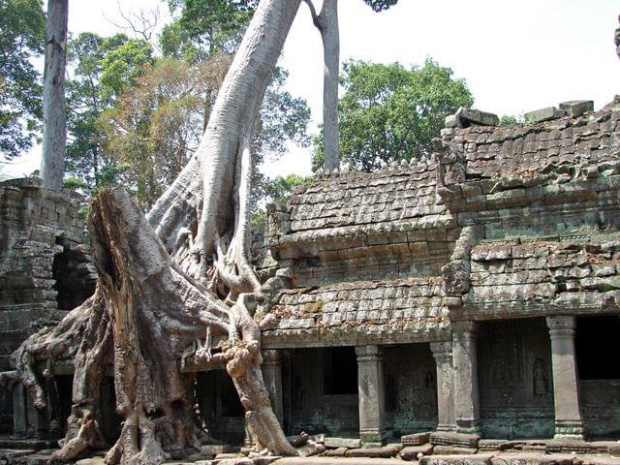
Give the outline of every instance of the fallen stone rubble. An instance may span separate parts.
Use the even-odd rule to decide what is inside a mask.
[[[395,442],[379,447],[362,447],[356,439],[315,436],[311,438],[323,447],[318,448],[324,451],[320,455],[311,457],[273,457],[251,453],[229,452],[228,446],[205,446],[200,453],[183,461],[166,462],[170,465],[267,465],[272,463],[278,465],[381,465],[416,462],[422,465],[620,465],[620,441],[528,440],[496,440],[482,439],[478,436],[445,432],[420,433],[403,436],[400,442]],[[53,449],[25,449],[0,449],[0,465],[43,465],[49,463]],[[102,455],[77,461],[75,465],[105,465]]]

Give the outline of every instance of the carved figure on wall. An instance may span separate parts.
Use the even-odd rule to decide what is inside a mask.
[[[545,361],[541,358],[536,358],[536,359],[533,365],[533,393],[534,397],[547,397],[550,391],[549,386],[549,380],[547,372],[547,366]]]

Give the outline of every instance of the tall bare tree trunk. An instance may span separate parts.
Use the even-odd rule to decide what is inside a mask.
[[[65,96],[65,76],[68,22],[68,0],[48,0],[46,35],[46,48],[43,93],[43,117],[44,121],[43,136],[43,155],[41,169],[44,187],[53,190],[60,190],[62,186],[66,148],[66,119]]]
[[[323,44],[324,66],[323,113],[324,169],[328,172],[338,169],[340,164],[339,153],[338,102],[339,69],[340,61],[340,51],[337,0],[323,0],[321,10],[318,14],[311,0],[305,0],[310,8],[314,24],[320,32]]]

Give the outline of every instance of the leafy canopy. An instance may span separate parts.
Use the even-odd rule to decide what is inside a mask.
[[[133,85],[142,74],[147,66],[154,61],[152,47],[146,41],[139,39],[132,39],[123,34],[118,34],[105,38],[92,33],[82,33],[69,42],[68,58],[72,68],[71,78],[67,81],[68,141],[66,163],[66,172],[75,176],[91,189],[112,185],[119,172],[121,167],[116,165],[104,148],[105,138],[99,119],[104,112],[114,107],[125,90]]]
[[[340,158],[349,168],[370,171],[376,170],[381,164],[393,160],[408,160],[430,155],[432,151],[432,139],[439,136],[446,115],[453,113],[461,106],[472,106],[473,98],[463,79],[454,79],[452,69],[441,66],[429,58],[422,67],[413,66],[408,69],[398,63],[388,65],[359,61],[345,62],[341,84],[345,91],[339,102]],[[321,142],[320,138],[315,141],[315,154],[312,166],[316,169],[322,165]]]
[[[180,12],[179,18],[164,28],[160,37],[162,51],[165,56],[180,58],[190,62],[200,61],[218,50],[232,52],[230,41],[237,42],[248,23],[258,4],[258,0],[168,0],[171,12]],[[233,42],[232,49],[237,45]]]
[[[39,81],[39,75],[32,64],[32,59],[42,55],[45,30],[45,17],[40,0],[0,0],[0,153],[10,159],[29,149],[32,145],[41,117],[41,98],[42,88]]]
[[[373,11],[378,12],[386,10],[397,3],[399,1],[397,0],[364,0],[366,4],[370,6],[373,10]]]

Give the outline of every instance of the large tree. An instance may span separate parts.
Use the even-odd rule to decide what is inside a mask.
[[[16,359],[23,382],[34,391],[35,407],[45,406],[45,393],[35,373],[36,360],[72,356],[75,361],[73,408],[66,440],[56,458],[70,460],[91,447],[101,446],[102,438],[98,426],[98,389],[106,362],[113,361],[118,412],[125,418],[120,437],[106,457],[107,463],[159,463],[169,456],[182,457],[197,444],[197,430],[192,420],[191,377],[184,375],[178,362],[184,350],[208,332],[227,336],[227,342],[215,353],[208,344],[194,356],[206,366],[224,366],[232,378],[246,412],[246,419],[257,444],[277,454],[297,454],[287,441],[273,413],[261,374],[261,328],[254,317],[258,302],[268,296],[269,286],[261,286],[248,262],[250,143],[252,131],[267,84],[301,0],[262,0],[223,84],[201,143],[194,157],[145,218],[122,190],[101,192],[92,204],[89,225],[94,256],[100,279],[95,296],[68,315],[56,329],[35,335],[23,344]]]
[[[353,169],[372,171],[391,160],[409,160],[416,157],[428,156],[432,151],[432,138],[439,137],[446,115],[453,113],[461,106],[472,106],[473,98],[464,80],[453,78],[453,70],[441,66],[428,58],[423,66],[407,68],[397,63],[389,65],[353,61],[345,64],[342,80],[344,93],[339,103],[340,131],[340,154],[343,162]],[[317,151],[312,166],[317,170],[322,164],[322,142],[319,138],[315,145]]]
[[[43,50],[43,40],[45,32],[45,18],[41,0],[0,0],[0,153],[5,158],[10,159],[28,150],[32,145],[41,116],[41,87],[38,74],[33,66],[32,59],[39,57]]]
[[[339,149],[338,95],[340,56],[340,46],[338,22],[338,0],[323,0],[321,11],[317,10],[312,0],[304,0],[309,7],[314,24],[320,32],[323,44],[324,60],[323,105],[322,145],[323,159],[323,166],[328,173],[340,167]],[[385,10],[396,4],[399,0],[363,0],[376,12]]]
[[[46,33],[43,93],[43,148],[41,170],[43,185],[46,189],[60,190],[62,186],[66,148],[67,133],[65,99],[65,77],[68,35],[68,0],[48,0]]]

